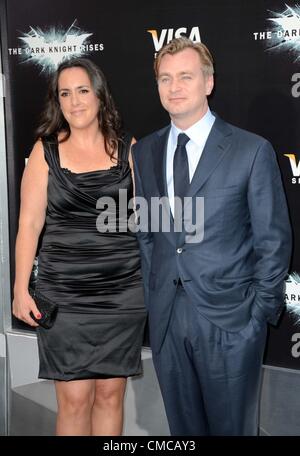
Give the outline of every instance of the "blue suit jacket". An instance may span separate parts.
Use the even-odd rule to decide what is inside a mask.
[[[204,238],[199,242],[188,242],[186,233],[173,233],[173,217],[169,213],[171,230],[164,233],[160,226],[156,232],[150,232],[153,215],[149,209],[148,225],[142,229],[149,233],[138,233],[141,251],[146,302],[149,312],[150,338],[152,350],[159,351],[165,336],[175,295],[177,281],[180,276],[186,292],[202,315],[216,325],[228,331],[238,331],[247,325],[252,316],[276,324],[284,305],[284,280],[288,271],[291,249],[291,233],[287,206],[275,153],[270,143],[263,138],[229,124],[217,117],[208,138],[200,160],[187,193],[194,201],[196,197],[204,197]],[[133,148],[136,194],[146,199],[150,207],[152,197],[167,196],[166,175],[166,149],[170,126],[139,140]],[[163,210],[169,211],[166,203]]]

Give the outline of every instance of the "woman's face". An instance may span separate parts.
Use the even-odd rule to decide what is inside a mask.
[[[88,75],[84,69],[80,67],[71,67],[63,70],[60,74],[58,81],[58,94],[60,106],[63,114],[71,129],[82,129],[98,124],[98,114],[100,105],[100,101],[96,95]]]

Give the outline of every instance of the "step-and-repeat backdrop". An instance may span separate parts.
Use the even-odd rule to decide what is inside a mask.
[[[263,136],[271,141],[276,151],[287,195],[294,234],[294,252],[289,277],[286,283],[286,296],[287,310],[277,328],[270,328],[265,364],[300,369],[300,233],[299,201],[300,175],[300,5],[294,0],[254,0],[247,2],[239,0],[153,0],[146,2],[127,0],[123,2],[91,0],[84,2],[77,0],[25,0],[1,0],[2,13],[1,34],[6,92],[9,192],[12,271],[19,199],[20,179],[34,140],[34,131],[44,102],[48,77],[60,61],[73,55],[89,57],[100,66],[106,75],[125,124],[137,139],[167,124],[170,119],[160,106],[153,70],[153,60],[160,47],[175,37],[185,34],[194,41],[201,41],[207,45],[214,55],[216,70],[216,87],[210,102],[211,108],[226,120]]]

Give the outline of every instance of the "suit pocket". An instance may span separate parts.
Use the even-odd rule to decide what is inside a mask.
[[[243,195],[243,191],[238,186],[235,185],[221,188],[212,188],[206,191],[204,197],[215,198],[223,197],[227,196],[242,197]]]
[[[217,197],[230,195],[233,196],[241,197],[243,196],[243,192],[241,190],[238,186],[229,186],[227,187],[221,188],[217,188],[213,191],[211,191],[212,195],[214,193]]]

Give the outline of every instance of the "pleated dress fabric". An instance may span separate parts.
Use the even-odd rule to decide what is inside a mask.
[[[36,286],[38,290],[53,301],[58,302],[58,311],[55,323],[51,329],[37,328],[40,365],[39,378],[68,381],[69,380],[90,379],[133,376],[141,373],[141,349],[146,318],[143,296],[143,289],[140,265],[140,258],[136,234],[128,228],[128,220],[133,218],[133,211],[120,206],[120,195],[128,200],[133,197],[133,185],[128,159],[131,137],[127,134],[119,146],[117,164],[109,169],[80,173],[74,173],[67,169],[61,167],[57,139],[53,138],[43,141],[45,157],[49,167],[48,190],[48,202],[44,235],[38,258],[38,276]],[[101,216],[109,226],[109,232],[101,232]]]

